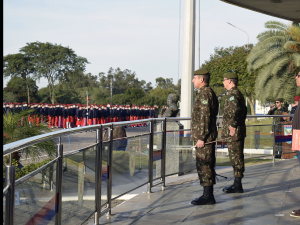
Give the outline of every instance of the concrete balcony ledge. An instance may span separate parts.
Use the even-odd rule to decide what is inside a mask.
[[[168,178],[164,191],[159,187],[153,188],[153,194],[142,193],[113,208],[111,217],[102,216],[100,219],[100,224],[186,224],[248,224],[300,224],[300,218],[290,217],[291,210],[300,209],[300,173],[299,164],[297,159],[281,160],[275,164],[269,163],[258,164],[246,167],[245,176],[242,181],[245,193],[239,194],[226,194],[222,192],[223,187],[233,184],[233,173],[231,167],[217,167],[217,174],[229,177],[226,179],[218,177],[219,179],[214,187],[214,194],[217,203],[215,205],[199,206],[190,205],[191,200],[192,200],[202,195],[202,187],[200,187],[197,173],[192,173],[182,176]]]

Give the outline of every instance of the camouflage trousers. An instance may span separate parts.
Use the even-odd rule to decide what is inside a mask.
[[[205,186],[211,186],[216,183],[215,180],[215,160],[216,162],[215,153],[215,144],[208,144],[210,145],[206,145],[202,148],[196,148],[196,166],[200,183],[200,185]]]
[[[244,140],[245,139],[231,142],[227,142],[228,149],[229,155],[230,160],[234,171],[234,177],[238,177],[243,178],[245,169],[244,162],[244,151],[243,153],[244,145]]]

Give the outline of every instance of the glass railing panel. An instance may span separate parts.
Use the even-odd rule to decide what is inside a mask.
[[[192,143],[190,140],[190,129],[183,130],[189,126],[190,121],[181,120],[167,121],[166,131],[167,129],[166,138],[166,176],[179,173],[180,175],[184,172],[190,171],[195,168],[195,162],[193,156],[192,148]]]
[[[149,123],[136,123],[138,124],[127,125],[123,127],[125,127],[126,135],[127,137],[131,137],[133,136],[145,134],[149,133],[150,129]]]
[[[246,135],[244,147],[246,149],[252,149],[252,152],[255,153],[255,149],[257,153],[265,153],[269,152],[273,150],[273,134],[272,127],[271,125],[267,125],[265,126],[247,126],[246,129]]]
[[[64,159],[63,175],[62,192],[62,224],[81,224],[88,219],[91,214],[95,211],[95,164],[96,154],[96,147],[91,147],[93,148],[86,149],[74,154],[65,156]]]
[[[15,198],[14,220],[14,224],[51,224],[55,224],[56,208],[56,200],[57,196],[55,190],[56,186],[55,179],[55,173],[56,163],[54,163],[32,177],[20,183],[15,186]]]
[[[148,182],[148,178],[149,150],[149,133],[148,135],[132,138],[116,140],[113,142],[112,165],[112,198],[113,198],[131,190]]]
[[[244,143],[244,151],[245,163],[253,161],[256,161],[260,159],[267,160],[271,160],[273,155],[273,137],[274,133],[273,130],[272,125],[270,125],[270,120],[260,119],[262,120],[255,120],[247,121],[246,130],[246,135]],[[218,135],[217,149],[216,153],[217,159],[217,165],[231,165],[230,160],[228,156],[228,150],[227,141],[221,141],[222,137],[221,136],[222,128],[219,128]],[[269,125],[266,125],[267,122]]]
[[[61,143],[64,147],[64,154],[77,150],[87,148],[87,147],[96,143],[96,130],[91,130],[87,131],[82,131],[75,133],[73,133],[66,135],[61,136]]]
[[[154,134],[153,137],[153,179],[160,178],[161,176],[161,172],[162,154],[162,139],[163,135],[161,131],[158,131],[160,132]],[[159,124],[157,127],[160,126]]]
[[[167,144],[166,159],[166,175],[170,175],[171,174],[176,173],[174,166],[176,165],[179,175],[183,174],[187,172],[191,171],[196,168],[195,157],[195,150],[196,149],[192,148],[193,143],[190,140],[190,133],[191,132],[187,131],[180,130],[176,132],[172,132],[174,147],[168,145]],[[172,161],[177,163],[172,165]],[[172,172],[170,167],[174,167]],[[169,136],[167,132],[167,141]]]
[[[11,155],[13,155],[13,163],[18,162],[18,166],[19,170],[20,170],[27,165],[28,165],[32,163],[37,163],[42,162],[44,163],[40,163],[41,166],[45,164],[43,161],[47,160],[51,160],[55,158],[56,156],[56,151],[58,140],[58,138],[52,138],[52,139],[39,143],[15,152]],[[8,164],[9,160],[9,155],[4,155],[3,159],[6,165]],[[16,179],[21,178],[17,174]],[[29,168],[30,171],[32,171],[32,168]],[[37,166],[36,164],[35,167]]]

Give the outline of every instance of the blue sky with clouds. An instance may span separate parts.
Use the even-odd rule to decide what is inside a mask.
[[[156,77],[173,78],[174,84],[181,76],[181,54],[179,55],[178,47],[181,47],[183,23],[183,16],[184,0],[87,0],[83,1],[73,0],[50,0],[43,1],[37,0],[4,0],[3,7],[3,20],[4,55],[18,53],[19,49],[28,43],[37,41],[55,43],[72,48],[77,55],[87,58],[89,62],[85,72],[97,75],[101,72],[107,72],[109,67],[134,70],[138,78],[152,83],[154,87]],[[214,51],[214,47],[227,47],[247,44],[247,35],[241,31],[227,24],[229,22],[249,33],[249,42],[255,44],[257,35],[264,30],[264,22],[274,20],[289,23],[288,21],[261,14],[241,8],[216,0],[201,0],[200,7],[200,62],[204,63]],[[198,32],[199,0],[196,0],[196,62],[194,66],[198,67]],[[47,86],[47,81],[42,79],[36,83],[40,87]],[[179,41],[179,24],[180,10],[181,8],[180,35],[180,44]],[[8,80],[4,79],[4,87]]]

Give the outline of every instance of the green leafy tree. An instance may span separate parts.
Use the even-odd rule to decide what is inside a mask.
[[[26,86],[28,99],[27,100],[29,104],[30,102],[30,86],[29,81],[30,77],[33,73],[35,70],[35,68],[32,61],[28,55],[18,53],[16,54],[10,54],[4,57],[3,60],[3,73],[4,77],[18,77],[22,78]]]
[[[278,97],[283,97],[285,101],[292,102],[297,88],[296,87],[294,79],[295,74],[300,70],[300,28],[298,23],[294,23],[290,25],[287,25],[283,23],[274,21],[269,21],[265,23],[265,28],[268,29],[257,36],[258,42],[256,46],[251,51],[247,59],[248,67],[247,67],[249,74],[257,73],[257,80],[255,88],[257,93],[258,93],[257,98],[264,103],[277,98]]]
[[[75,70],[80,70],[84,71],[87,63],[89,63],[86,58],[81,57],[76,55],[74,51],[70,48],[55,44],[48,43],[35,42],[27,43],[27,45],[19,50],[23,53],[29,58],[33,65],[35,69],[34,74],[37,79],[39,79],[42,77],[46,78],[48,82],[49,97],[53,105],[55,101],[55,84],[60,81],[64,80],[67,73],[77,71]]]
[[[38,93],[38,88],[36,84],[36,81],[31,78],[27,78],[25,82],[23,78],[15,76],[14,76],[8,81],[8,82],[6,87],[3,90],[4,99],[7,101],[20,102],[26,102],[29,98],[33,102],[37,102],[38,100],[37,91]],[[15,96],[13,100],[7,97],[11,95]],[[27,93],[28,95],[28,89],[32,90],[29,93],[29,97],[28,99]]]
[[[143,80],[140,81],[136,76],[136,73],[128,69],[122,70],[119,67],[115,69],[111,68],[110,67],[106,75],[104,72],[99,73],[99,90],[94,92],[97,97],[97,101],[101,104],[105,104],[110,102],[110,95],[111,80],[112,83],[113,104],[138,104],[137,101],[141,101],[144,97],[146,93],[150,94],[149,93],[152,88],[151,82],[147,83]],[[143,97],[137,97],[143,95]]]
[[[43,87],[45,88],[40,88],[37,93],[39,101],[39,102],[44,103],[51,103],[51,101],[49,97],[49,91],[47,87]]]
[[[14,93],[10,92],[3,92],[3,101],[8,102],[18,102],[18,98],[17,97]]]
[[[242,93],[246,98],[250,106],[252,115],[256,114],[255,113],[254,105],[255,103],[255,89],[254,89],[257,73],[248,73],[247,68],[247,64],[246,59],[249,54],[250,50],[252,49],[252,45],[246,46],[240,46],[224,48],[215,48],[215,52],[211,55],[209,60],[205,61],[205,62],[202,66],[207,67],[211,74],[210,85],[215,90],[217,95],[224,94],[223,81],[223,75],[230,71],[234,71],[239,76],[238,86]]]
[[[9,112],[9,113],[3,115],[3,145],[23,139],[31,137],[45,133],[50,131],[47,125],[43,123],[35,124],[37,123],[28,124],[28,114],[34,110],[26,110],[19,113],[14,113]],[[25,154],[26,159],[29,156],[34,159],[46,153],[49,157],[53,157],[56,151],[55,149],[55,145],[53,141],[49,140],[23,149],[20,151],[14,153],[12,158],[19,162],[21,154]]]
[[[99,85],[99,89],[102,88],[109,90],[110,90],[110,86],[111,80],[112,78],[113,95],[118,94],[124,93],[128,89],[136,88],[143,89],[150,89],[151,87],[151,83],[147,83],[143,80],[139,81],[140,80],[136,77],[136,73],[131,71],[131,70],[126,69],[122,71],[119,67],[115,69],[111,68],[110,67],[106,76],[104,72],[99,73],[99,78],[100,80]]]
[[[97,80],[97,76],[90,74],[92,73],[84,74],[82,70],[77,70],[73,72],[67,72],[64,77],[64,79],[60,81],[60,83],[55,86],[55,91],[56,101],[60,103],[82,103],[82,104],[86,103],[86,90],[87,92],[88,90],[91,103],[97,103],[99,102],[96,102],[97,98],[94,94],[95,90],[98,89],[99,84]]]

